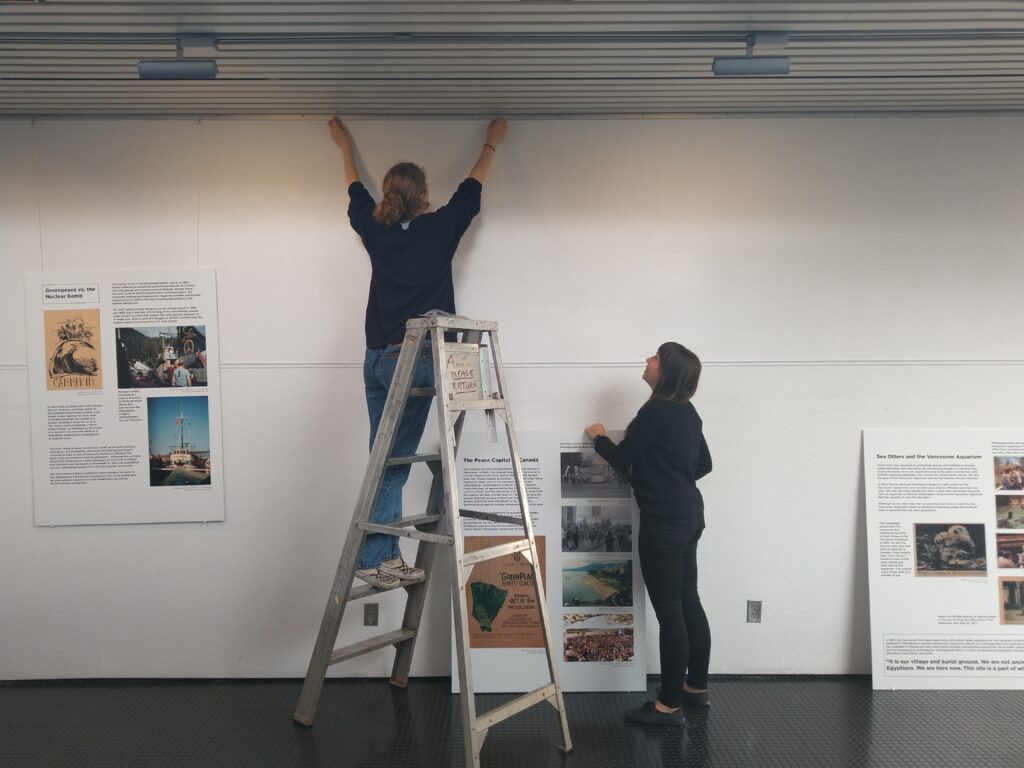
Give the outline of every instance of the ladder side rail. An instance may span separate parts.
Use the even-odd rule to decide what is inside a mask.
[[[563,695],[559,677],[558,662],[559,654],[555,655],[549,614],[538,553],[528,506],[528,499],[517,440],[511,411],[505,391],[506,384],[497,333],[490,332],[491,352],[494,359],[494,368],[499,394],[506,402],[504,414],[505,430],[508,438],[516,487],[523,519],[523,526],[530,545],[531,561],[534,571],[534,590],[539,609],[550,677],[555,689],[555,697],[564,743],[563,752],[568,753],[572,751],[572,744],[568,726]]]
[[[534,567],[534,589],[541,619],[541,627],[547,652],[547,659],[550,677],[555,689],[556,709],[558,709],[564,745],[563,750],[568,755],[572,750],[572,743],[568,725],[558,667],[559,655],[555,655],[549,614],[539,557],[527,506],[526,494],[516,437],[510,414],[507,415],[506,430],[512,450],[513,467],[516,477],[516,482],[521,498],[521,506],[524,516],[524,525],[530,545],[531,561]]]
[[[426,575],[423,581],[406,588],[407,596],[401,627],[412,630],[414,634],[410,639],[397,645],[389,684],[399,688],[407,688],[410,671],[429,587],[435,567],[437,546],[426,544],[417,547],[415,566],[424,570]],[[428,499],[427,514],[440,516],[438,520],[418,527],[425,531],[440,534],[449,534],[446,518],[443,513],[443,485],[439,472],[434,472]]]
[[[408,589],[408,597],[402,623],[402,627],[414,629],[417,633],[413,638],[396,646],[396,654],[391,677],[389,681],[394,686],[403,688],[407,687],[414,652],[431,578],[437,562],[437,546],[419,546],[415,565],[425,571],[426,575],[422,588]],[[428,515],[438,516],[439,520],[428,525],[423,525],[422,529],[446,536],[451,540],[455,535],[451,517],[445,514],[443,484],[440,466],[432,466],[433,476],[428,504]],[[454,431],[457,441],[461,433],[465,414],[461,413],[455,423]]]
[[[452,605],[460,687],[460,702],[462,718],[465,762],[466,766],[479,766],[479,758],[481,738],[476,731],[476,711],[474,691],[472,684],[472,660],[470,655],[468,618],[465,602],[465,586],[467,575],[463,566],[464,544],[458,519],[459,493],[456,471],[457,441],[449,397],[451,389],[445,359],[445,347],[444,330],[435,327],[431,332],[437,353],[435,357],[435,375],[438,391],[437,405],[445,513],[455,534],[451,550],[451,565]]]
[[[424,582],[407,589],[408,596],[401,626],[415,631],[415,636],[397,645],[390,681],[393,686],[403,688],[408,687],[408,680],[431,578],[435,566],[437,549],[433,546],[418,546],[415,565],[425,571],[426,575]],[[423,531],[454,537],[457,532],[454,526],[454,516],[445,514],[444,497],[443,467],[440,461],[436,464],[431,463],[432,479],[427,511],[427,515],[437,515],[441,518],[437,523],[416,527]],[[453,428],[456,451],[465,420],[465,412],[460,412],[456,418]],[[464,341],[480,340],[481,332],[469,331],[464,334]],[[414,327],[409,320],[406,328],[411,331]],[[437,358],[442,357],[442,350],[436,350]],[[435,394],[438,381],[435,367]],[[437,458],[442,458],[439,452]]]
[[[534,537],[530,515],[528,499],[511,412],[506,400],[503,415],[503,420],[508,440],[512,467],[525,536],[532,541]],[[500,350],[496,333],[492,332],[490,336],[491,352],[494,358],[495,375],[500,397],[505,400],[505,377],[500,355]],[[537,559],[532,562],[537,568]]]
[[[304,725],[312,725],[324,681],[354,578],[354,573],[365,534],[357,525],[368,520],[378,497],[386,459],[393,446],[399,421],[404,410],[407,395],[423,342],[423,334],[407,334],[396,367],[349,529],[345,544],[334,578],[322,621],[293,719]]]
[[[330,592],[293,719],[306,726],[312,726],[319,698],[338,634],[343,614],[349,600],[348,595],[352,587],[355,566],[364,538],[363,532],[352,524],[346,539]]]

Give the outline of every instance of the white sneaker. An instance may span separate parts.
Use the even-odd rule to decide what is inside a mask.
[[[355,576],[372,585],[381,589],[392,589],[400,586],[400,580],[395,576],[388,574],[378,567],[373,568],[357,569],[355,572]]]
[[[380,569],[383,573],[401,580],[417,580],[425,577],[425,571],[420,568],[406,564],[403,558],[399,557],[391,560],[386,560],[381,563]]]

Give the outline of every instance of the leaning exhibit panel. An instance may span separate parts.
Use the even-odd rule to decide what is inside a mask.
[[[871,625],[873,686],[877,689],[1024,689],[1024,430],[864,430],[864,459]]]

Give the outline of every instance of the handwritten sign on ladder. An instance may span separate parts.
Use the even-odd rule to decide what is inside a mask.
[[[458,400],[472,400],[483,399],[481,388],[481,369],[480,347],[476,344],[453,344],[445,344],[445,363],[451,399]]]

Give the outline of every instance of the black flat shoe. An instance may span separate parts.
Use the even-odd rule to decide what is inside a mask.
[[[627,721],[642,725],[672,726],[677,727],[685,725],[685,718],[680,708],[671,713],[664,713],[657,710],[653,702],[648,702],[640,707],[626,712],[625,717]]]
[[[710,704],[709,699],[708,691],[695,692],[691,692],[684,689],[682,693],[682,704],[684,705],[702,708],[708,708]]]

